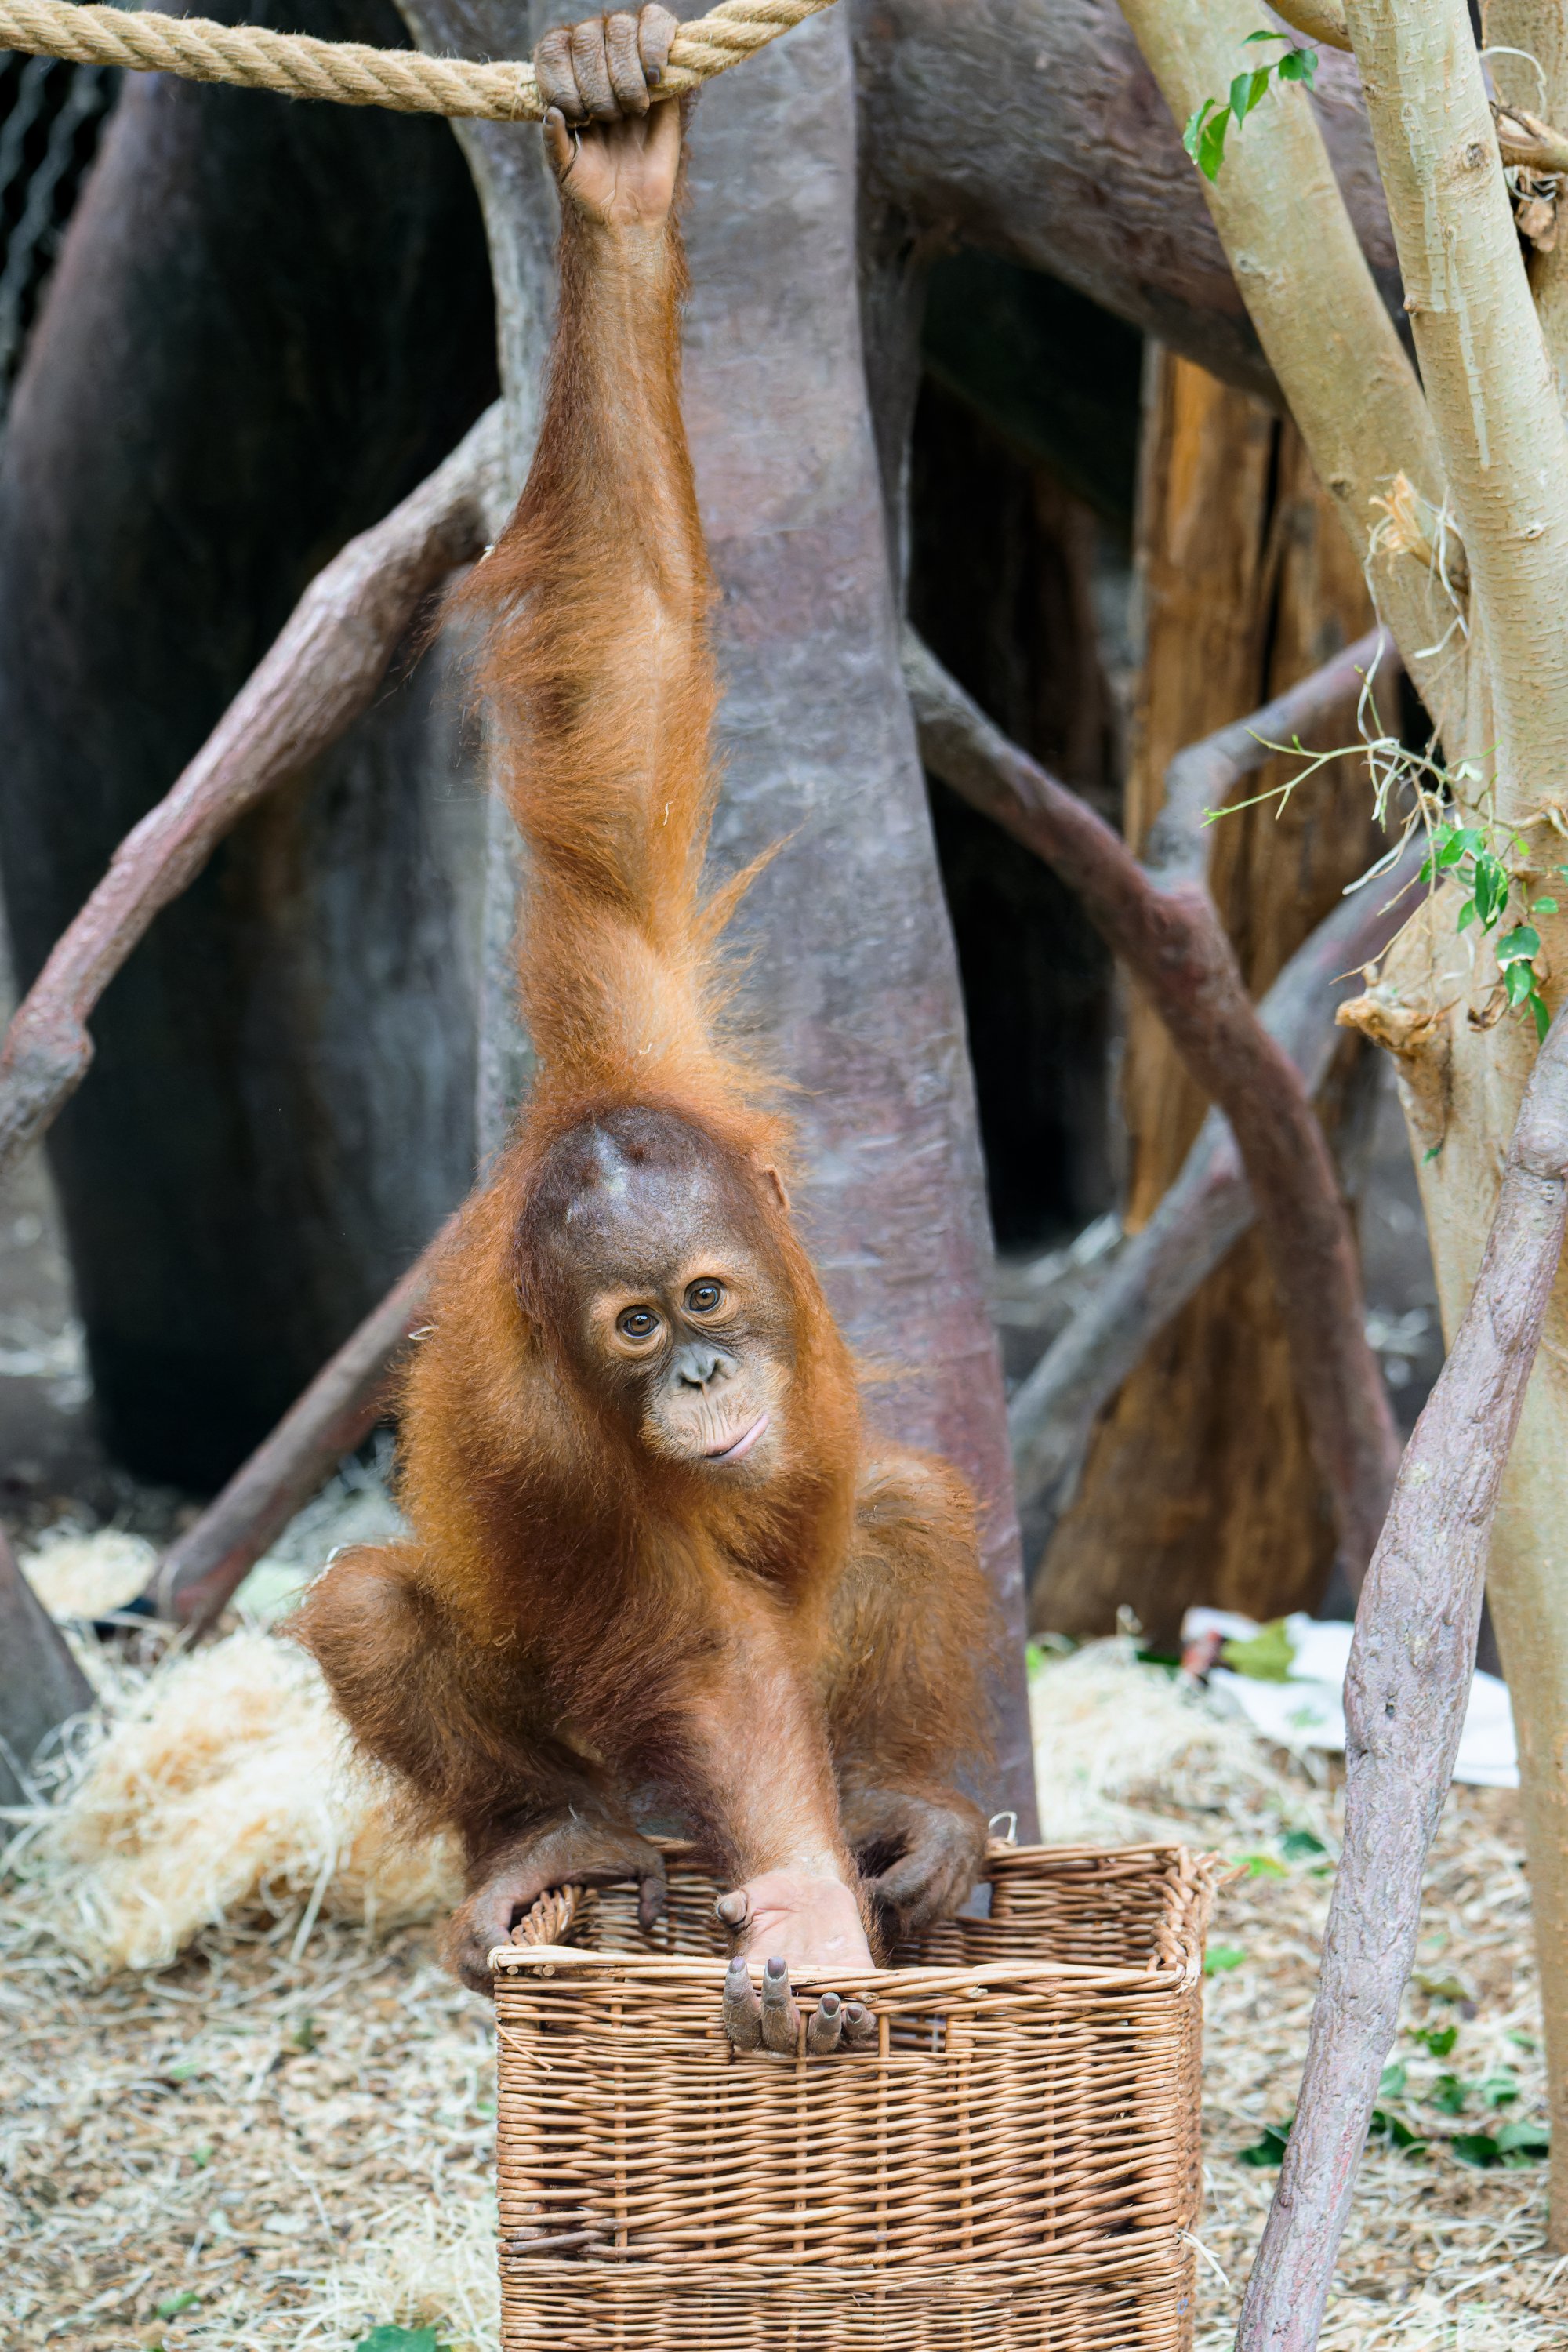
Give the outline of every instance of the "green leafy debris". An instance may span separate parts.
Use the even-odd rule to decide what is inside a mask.
[[[172,2319],[196,2306],[202,2298],[197,2291],[186,2289],[170,2293],[157,2299],[153,2306],[155,2315],[161,2320]]]
[[[1261,1627],[1257,1634],[1247,1638],[1226,1641],[1221,1652],[1222,1664],[1250,1679],[1284,1684],[1289,1679],[1295,1658],[1295,1646],[1282,1617]]]
[[[1235,1946],[1216,1945],[1209,1948],[1204,1959],[1204,1973],[1210,1977],[1228,1973],[1242,1965],[1247,1957],[1246,1948]]]
[[[1439,2029],[1417,2029],[1413,2037],[1426,2048],[1431,2056],[1441,2059],[1447,2056],[1454,2048],[1458,2036],[1458,2025],[1450,2024]]]
[[[1282,2124],[1264,2124],[1262,2139],[1254,2140],[1250,2147],[1237,2147],[1236,2154],[1237,2164],[1283,2164],[1285,2160],[1285,2144],[1290,2136],[1290,2127],[1297,2118],[1288,2115]]]
[[[1324,1843],[1310,1831],[1296,1829],[1285,1832],[1280,1842],[1282,1852],[1287,1861],[1307,1861],[1324,1855],[1328,1852]]]
[[[448,2352],[448,2347],[439,2342],[435,2327],[409,2328],[384,2323],[375,2326],[354,2348],[354,2352]]]
[[[1261,31],[1247,36],[1246,44],[1279,42],[1285,45],[1282,57],[1237,74],[1231,82],[1226,100],[1208,98],[1190,116],[1184,129],[1184,145],[1198,168],[1211,183],[1216,180],[1224,161],[1226,135],[1233,124],[1237,132],[1266,95],[1271,79],[1313,87],[1318,59],[1315,50],[1295,47],[1285,34]]]

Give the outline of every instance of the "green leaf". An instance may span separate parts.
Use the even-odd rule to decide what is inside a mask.
[[[1494,2110],[1517,2101],[1520,2086],[1516,2077],[1509,2069],[1500,2069],[1486,2076],[1476,2087],[1484,2105]]]
[[[1451,2024],[1441,2029],[1429,2029],[1417,2032],[1415,2038],[1425,2046],[1432,2057],[1442,2058],[1447,2056],[1456,2043],[1458,2030],[1456,2025]]]
[[[1431,1997],[1456,2001],[1468,2001],[1471,1998],[1468,1989],[1455,1974],[1449,1973],[1439,1977],[1426,1971],[1417,1971],[1412,1979],[1417,1989]]]
[[[1444,1144],[1440,1141],[1429,1147],[1423,1154],[1422,1165],[1428,1165],[1440,1156]]]
[[[1204,1975],[1212,1977],[1230,1972],[1246,1961],[1247,1955],[1244,1948],[1222,1945],[1209,1947],[1205,1954],[1204,1964]]]
[[[1296,1829],[1286,1832],[1280,1842],[1282,1852],[1288,1861],[1299,1861],[1323,1854],[1328,1851],[1322,1841],[1309,1831]]]
[[[1249,45],[1271,42],[1278,42],[1290,45],[1290,36],[1285,33],[1264,30],[1258,30],[1246,37],[1243,45]]]
[[[1229,107],[1224,107],[1212,116],[1201,131],[1198,141],[1196,159],[1199,168],[1211,182],[1216,181],[1224,158],[1225,141],[1230,120]]]
[[[1283,1617],[1261,1627],[1256,1635],[1242,1640],[1227,1640],[1222,1647],[1221,1659],[1225,1665],[1248,1678],[1278,1683],[1289,1681],[1294,1661],[1295,1648]]]
[[[1509,1003],[1515,1007],[1521,1005],[1536,993],[1537,986],[1532,968],[1529,963],[1511,962],[1503,967],[1502,978]]]
[[[1527,1001],[1536,1026],[1538,1044],[1543,1044],[1550,1030],[1552,1019],[1550,1009],[1539,992],[1534,992]]]
[[[314,2052],[320,2045],[321,2039],[314,2016],[307,2013],[301,2020],[294,2031],[292,2038],[295,2045],[302,2053],[309,2054]]]
[[[1291,48],[1278,61],[1278,74],[1281,82],[1298,81],[1312,89],[1318,61],[1317,52],[1310,48]]]
[[[1378,2095],[1382,2098],[1396,2099],[1405,2095],[1407,2081],[1407,2069],[1404,2062],[1395,2062],[1384,2069],[1380,2080]]]
[[[1249,1877],[1285,1878],[1289,1874],[1284,1864],[1273,1857],[1263,1853],[1252,1853],[1241,1858]]]
[[[1380,2109],[1374,2109],[1371,2117],[1370,2132],[1372,2137],[1385,2137],[1395,2147],[1403,2150],[1413,2151],[1424,2150],[1428,2144],[1399,2118]]]
[[[1426,2095],[1427,2102],[1447,2115],[1457,2116],[1463,2112],[1468,2099],[1468,2088],[1450,2072],[1440,2076]]]
[[[1499,941],[1494,951],[1500,965],[1523,961],[1529,961],[1541,951],[1540,933],[1529,923],[1520,923]]]
[[[1484,926],[1489,929],[1499,919],[1507,907],[1510,892],[1510,877],[1500,861],[1489,852],[1477,856],[1475,862],[1474,899]]]
[[[1279,2126],[1265,2126],[1259,2141],[1237,2152],[1237,2161],[1255,2168],[1276,2167],[1282,2162],[1294,2117],[1289,2117]]]
[[[193,2147],[189,2150],[190,2160],[196,2168],[204,2170],[210,2163],[214,2154],[214,2147],[209,2144],[203,2143]]]
[[[1452,2153],[1460,2162],[1477,2168],[1488,2168],[1497,2164],[1500,2152],[1498,2141],[1489,2135],[1474,2134],[1457,2137],[1447,2143]]]
[[[1558,901],[1551,896],[1538,898],[1533,903],[1531,910],[1532,914],[1545,914],[1558,911]]]
[[[447,2352],[447,2347],[439,2344],[435,2327],[410,2329],[389,2324],[383,2324],[374,2327],[354,2348],[354,2352]]]
[[[1477,906],[1473,898],[1464,902],[1459,911],[1456,928],[1458,931],[1462,932],[1469,923],[1476,919],[1478,912]]]
[[[161,2319],[172,2319],[197,2305],[201,2300],[200,2294],[195,2290],[187,2289],[171,2293],[158,2299],[153,2306],[156,2316]]]
[[[1184,147],[1195,163],[1198,153],[1198,142],[1205,126],[1217,102],[1211,97],[1191,114],[1184,127],[1183,137]]]
[[[1230,84],[1229,100],[1230,111],[1238,131],[1248,113],[1254,110],[1267,92],[1271,76],[1271,67],[1266,65],[1237,76]]]
[[[1549,2127],[1543,2124],[1534,2124],[1520,2121],[1504,2124],[1496,2134],[1496,2143],[1500,2152],[1506,2156],[1521,2156],[1530,2160],[1543,2158],[1550,2153],[1551,2138]]]

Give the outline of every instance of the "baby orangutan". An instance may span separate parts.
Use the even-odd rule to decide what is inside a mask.
[[[676,102],[651,105],[676,21],[651,6],[550,35],[538,52],[548,151],[562,189],[561,307],[544,420],[528,486],[510,527],[464,593],[490,625],[483,680],[531,871],[520,981],[540,1073],[519,1130],[460,1220],[405,1386],[401,1439],[409,1542],[341,1555],[309,1595],[300,1627],[361,1746],[397,1775],[426,1822],[455,1826],[466,1851],[469,1890],[448,1931],[451,1960],[468,1985],[489,1989],[487,1958],[545,1888],[636,1880],[645,1924],[660,1913],[665,1869],[638,1820],[679,1815],[733,1887],[720,1904],[738,1944],[724,2012],[737,2045],[796,2046],[789,1966],[868,1969],[871,1944],[951,1914],[981,1870],[985,1822],[960,1784],[985,1766],[984,1684],[994,1633],[964,1486],[946,1465],[884,1445],[864,1422],[853,1367],[793,1223],[782,1171],[788,1139],[762,1076],[723,1038],[719,934],[748,877],[705,897],[700,877],[715,789],[710,579],[679,401],[679,314],[684,259],[672,215],[683,127]],[[809,2027],[816,2051],[869,2021],[827,1999]],[[767,1961],[759,2002],[744,1956]]]

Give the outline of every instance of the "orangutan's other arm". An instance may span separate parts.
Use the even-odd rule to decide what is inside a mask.
[[[844,1834],[857,1857],[868,1895],[896,1930],[910,1934],[957,1909],[982,1873],[986,1842],[986,1819],[962,1784],[981,1782],[992,1749],[985,1679],[1000,1637],[994,1603],[975,1550],[973,1501],[958,1475],[935,1459],[891,1453],[868,1465],[862,1478],[857,1541],[836,1597],[823,1668],[825,1701],[838,1780]]]

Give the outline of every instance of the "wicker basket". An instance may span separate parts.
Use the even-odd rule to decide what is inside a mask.
[[[1192,2225],[1200,2189],[1198,2116],[1202,1939],[1210,1884],[1206,1864],[1174,1847],[1104,1850],[998,1847],[989,1858],[990,1916],[948,1922],[869,1978],[795,1973],[797,1996],[831,1989],[867,1999],[879,2021],[877,2046],[808,2059],[799,2056],[731,2053],[719,2021],[726,1939],[712,1910],[716,1884],[678,1848],[671,1853],[669,1914],[650,1935],[637,1929],[632,1890],[583,1895],[577,1910],[547,1896],[533,1930],[564,1941],[509,1946],[493,1954],[500,2043],[498,2135],[504,2352],[1173,2352],[1192,2343]]]

